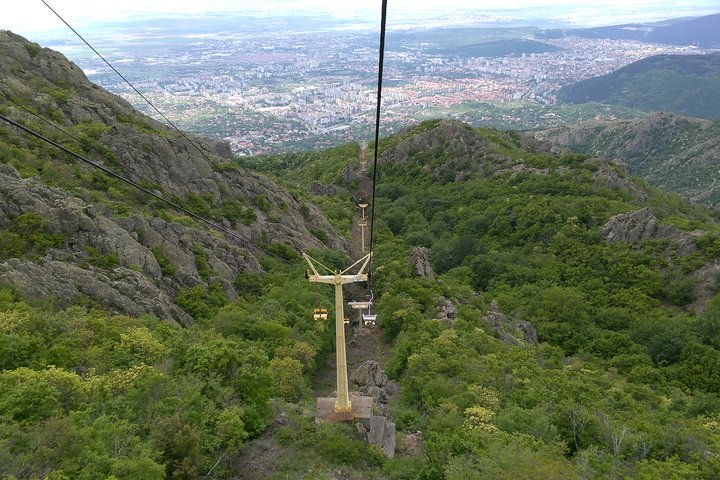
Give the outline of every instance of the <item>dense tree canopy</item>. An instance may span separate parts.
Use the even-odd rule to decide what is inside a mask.
[[[423,432],[419,449],[386,460],[376,448],[359,441],[352,425],[314,425],[311,381],[333,349],[333,326],[311,319],[310,308],[330,305],[330,291],[310,288],[303,277],[304,267],[295,253],[283,251],[290,265],[264,257],[262,274],[245,272],[234,280],[242,295],[231,303],[216,283],[182,291],[176,300],[197,322],[185,330],[153,317],[114,316],[86,306],[58,310],[17,297],[10,289],[0,289],[0,476],[23,478],[221,478],[241,474],[243,467],[231,462],[257,436],[280,452],[263,472],[270,478],[327,478],[333,471],[350,478],[432,479],[593,479],[718,478],[720,474],[720,297],[713,279],[696,273],[719,258],[717,212],[683,203],[678,198],[644,187],[608,161],[575,155],[549,156],[534,148],[519,134],[429,122],[382,141],[376,203],[373,286],[387,358],[383,368],[401,388],[389,404],[401,447],[408,436]],[[353,213],[342,211],[358,186],[341,174],[356,157],[357,148],[346,147],[324,152],[258,159],[254,167],[279,176],[290,172],[304,191],[322,170],[322,181],[338,188],[319,203],[343,229]],[[686,230],[701,229],[688,255],[667,239],[632,244],[602,240],[601,228],[612,216],[649,206],[661,223]],[[22,218],[4,238],[5,252],[39,250],[52,241],[35,218]],[[415,246],[425,246],[436,274],[433,279],[414,276],[407,259]],[[457,317],[437,319],[441,296],[458,307]],[[333,266],[345,263],[335,252],[317,251],[312,255]],[[540,342],[524,334],[531,326]]]

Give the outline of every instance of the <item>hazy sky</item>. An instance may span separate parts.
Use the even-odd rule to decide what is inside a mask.
[[[400,25],[411,19],[437,20],[446,18],[476,16],[481,19],[536,18],[541,15],[581,26],[643,21],[685,16],[696,16],[720,12],[720,2],[713,0],[505,0],[499,2],[487,2],[477,0],[389,0],[389,25]],[[99,20],[120,20],[139,15],[198,14],[213,12],[228,12],[266,14],[293,14],[310,12],[347,18],[358,17],[375,23],[379,15],[381,1],[314,0],[60,0],[45,0],[72,24],[80,26]],[[40,0],[3,0],[3,11],[0,17],[0,29],[9,29],[23,35],[63,27]]]

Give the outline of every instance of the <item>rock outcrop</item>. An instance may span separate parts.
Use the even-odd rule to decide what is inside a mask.
[[[236,296],[231,282],[240,271],[261,271],[255,257],[224,239],[214,236],[207,231],[166,221],[157,217],[134,216],[116,219],[104,206],[90,204],[60,189],[48,187],[34,179],[22,179],[13,167],[0,164],[0,227],[7,228],[15,217],[32,212],[41,217],[49,232],[63,234],[64,246],[49,250],[42,259],[9,259],[0,265],[0,280],[13,285],[22,293],[28,296],[56,301],[59,306],[66,306],[83,299],[88,299],[115,312],[131,315],[150,313],[185,324],[191,323],[190,317],[172,303],[178,289],[192,287],[204,281],[199,271],[196,256],[199,248],[205,253],[212,275],[206,280],[221,282],[229,299]],[[116,259],[117,266],[106,269],[95,268],[87,263],[89,249]],[[172,275],[163,274],[157,256],[172,263],[174,271]]]
[[[670,240],[677,248],[677,255],[685,256],[695,251],[697,247],[694,240],[704,233],[700,231],[690,232],[683,231],[669,225],[661,225],[648,207],[624,214],[615,215],[602,227],[601,232],[603,239],[612,242],[624,242],[632,244],[639,244],[645,241]]]
[[[409,257],[409,263],[414,275],[432,279],[434,277],[434,273],[428,257],[428,251],[426,247],[414,247]]]
[[[145,275],[137,271],[121,267],[108,271],[90,267],[82,268],[71,263],[41,259],[36,262],[14,258],[0,264],[0,281],[12,285],[26,296],[31,298],[51,300],[57,307],[66,307],[74,304],[90,302],[99,305],[112,312],[135,316],[148,313],[186,326],[192,324],[192,318],[175,304],[170,290],[158,285]]]
[[[381,447],[387,457],[391,458],[395,455],[396,441],[396,425],[390,419],[388,406],[389,398],[388,394],[394,392],[395,385],[388,381],[387,375],[383,371],[378,362],[369,359],[351,373],[350,381],[357,386],[358,391],[373,397],[379,408],[381,415],[371,415],[369,429],[358,427],[358,431],[370,443]]]
[[[369,359],[350,374],[350,382],[357,386],[358,391],[373,397],[378,404],[383,414],[388,413],[387,405],[389,400],[386,388],[388,384],[388,377],[383,371],[378,362]]]
[[[441,296],[438,301],[437,316],[437,320],[452,320],[456,319],[458,314],[457,307],[449,300]]]
[[[314,195],[321,196],[328,196],[333,195],[338,191],[334,185],[326,185],[321,183],[317,181],[313,181],[310,190]]]
[[[500,311],[497,301],[493,300],[490,305],[488,312],[481,319],[495,332],[500,340],[513,345],[521,345],[521,343],[532,345],[538,345],[538,338],[536,330],[532,324],[528,321],[513,321]]]

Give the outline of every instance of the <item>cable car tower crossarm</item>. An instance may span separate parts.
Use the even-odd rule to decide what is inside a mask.
[[[372,251],[343,271],[334,271],[322,264],[305,253],[303,255],[311,270],[307,276],[308,281],[320,283],[331,284],[335,286],[336,359],[337,395],[335,406],[335,413],[348,413],[352,411],[352,406],[349,399],[347,365],[346,355],[343,298],[342,285],[352,283],[367,282],[369,276],[365,272],[372,256]],[[330,273],[322,276],[316,268],[316,264]],[[359,271],[355,274],[347,273],[359,264]]]

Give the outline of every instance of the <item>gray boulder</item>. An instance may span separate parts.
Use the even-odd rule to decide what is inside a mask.
[[[351,373],[350,380],[351,382],[361,388],[370,387],[382,387],[386,385],[388,381],[387,375],[383,371],[379,363],[373,360],[368,360]]]
[[[481,319],[496,333],[499,339],[508,344],[519,346],[523,343],[530,345],[538,345],[538,338],[536,330],[532,324],[528,321],[513,321],[500,311],[497,301],[493,300],[490,305],[489,309]]]
[[[426,247],[419,246],[414,248],[411,252],[409,259],[409,263],[412,269],[414,275],[432,279],[434,278],[434,273],[428,257],[428,251]]]
[[[452,320],[456,319],[458,314],[457,307],[449,300],[441,296],[438,301],[438,320]]]

